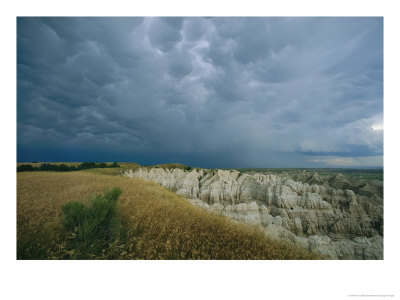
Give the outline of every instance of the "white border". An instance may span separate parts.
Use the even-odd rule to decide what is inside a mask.
[[[392,1],[303,1],[209,1],[113,1],[17,1],[1,8],[1,81],[4,92],[2,99],[2,131],[3,143],[1,152],[3,160],[2,189],[9,191],[2,197],[1,216],[1,289],[2,299],[115,299],[119,298],[130,299],[290,299],[350,299],[349,294],[394,294],[397,299],[400,293],[396,278],[399,262],[399,248],[396,217],[399,208],[396,189],[399,151],[398,138],[398,103],[399,99],[398,84],[399,57],[400,52],[398,34],[399,23],[398,10]],[[385,135],[384,151],[385,169],[385,259],[381,261],[232,261],[167,261],[73,262],[15,261],[15,223],[16,101],[16,16],[69,16],[73,15],[84,16],[143,16],[204,16],[384,16],[385,75],[384,79],[385,95],[384,109]]]

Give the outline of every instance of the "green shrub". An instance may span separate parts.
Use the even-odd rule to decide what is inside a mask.
[[[81,163],[78,167],[78,169],[85,169],[94,168],[96,167],[96,163],[94,162],[85,162]]]
[[[87,206],[81,202],[73,201],[62,206],[63,218],[62,224],[69,237],[66,248],[69,258],[85,259],[90,258],[99,258],[104,251],[120,237],[122,229],[118,215],[118,211],[117,200],[123,191],[119,188],[115,187],[111,189],[108,189],[102,194],[93,195],[89,197]]]
[[[41,171],[56,171],[58,170],[58,166],[47,163],[42,163],[39,168],[38,170]]]
[[[35,171],[35,169],[32,165],[28,164],[25,164],[17,166],[17,172],[31,171]]]
[[[69,171],[72,169],[65,164],[61,164],[58,168],[58,171],[63,172]]]
[[[62,206],[62,210],[64,215],[63,223],[64,229],[72,231],[81,224],[82,224],[85,217],[86,212],[85,211],[85,205],[81,202],[75,201],[71,201]]]

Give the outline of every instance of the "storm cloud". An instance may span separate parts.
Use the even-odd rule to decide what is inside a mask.
[[[383,166],[383,18],[347,17],[335,18],[127,18],[32,18],[17,18],[17,161],[130,161],[145,164],[176,162],[203,167],[272,167]]]

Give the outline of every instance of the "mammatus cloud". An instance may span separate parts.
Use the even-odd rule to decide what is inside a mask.
[[[17,103],[18,160],[104,160],[135,161],[145,164],[172,161],[207,167],[269,167],[335,166],[339,164],[351,166],[382,166],[383,149],[383,18],[22,18],[18,18],[17,45],[18,98]]]

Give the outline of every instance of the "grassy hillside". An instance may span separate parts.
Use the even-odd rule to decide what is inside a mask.
[[[154,168],[172,169],[176,168],[185,170],[189,170],[193,169],[189,166],[187,166],[177,163],[162,164],[149,166],[141,166],[136,163],[118,163],[119,167],[115,167],[109,168],[114,163],[110,162],[94,163],[98,166],[93,167],[83,168],[86,170],[81,170],[79,169],[82,163],[74,162],[33,162],[31,163],[17,163],[17,171],[21,171],[19,169],[22,165],[22,167],[31,166],[34,168],[40,168],[43,164],[47,164],[53,166],[60,166],[64,165],[67,167],[74,167],[81,171],[87,171],[95,174],[112,175],[119,175],[122,171],[127,170],[134,170],[140,167],[143,168]],[[43,170],[36,170],[39,171],[64,171],[66,170],[61,170],[45,169]],[[105,167],[100,167],[99,164],[105,164]],[[25,171],[36,171],[34,170],[22,170]],[[67,170],[68,171],[72,170]]]
[[[305,250],[267,239],[259,229],[235,222],[230,219],[210,214],[193,206],[177,195],[153,183],[138,179],[96,174],[91,170],[63,173],[57,172],[25,172],[17,174],[17,259],[60,259],[77,258],[75,252],[67,247],[70,240],[77,237],[64,229],[62,221],[62,206],[71,201],[81,201],[86,204],[90,195],[103,192],[105,188],[119,187],[123,190],[118,200],[118,217],[125,233],[114,243],[110,243],[94,258],[99,259],[319,259],[317,255],[309,253]]]

